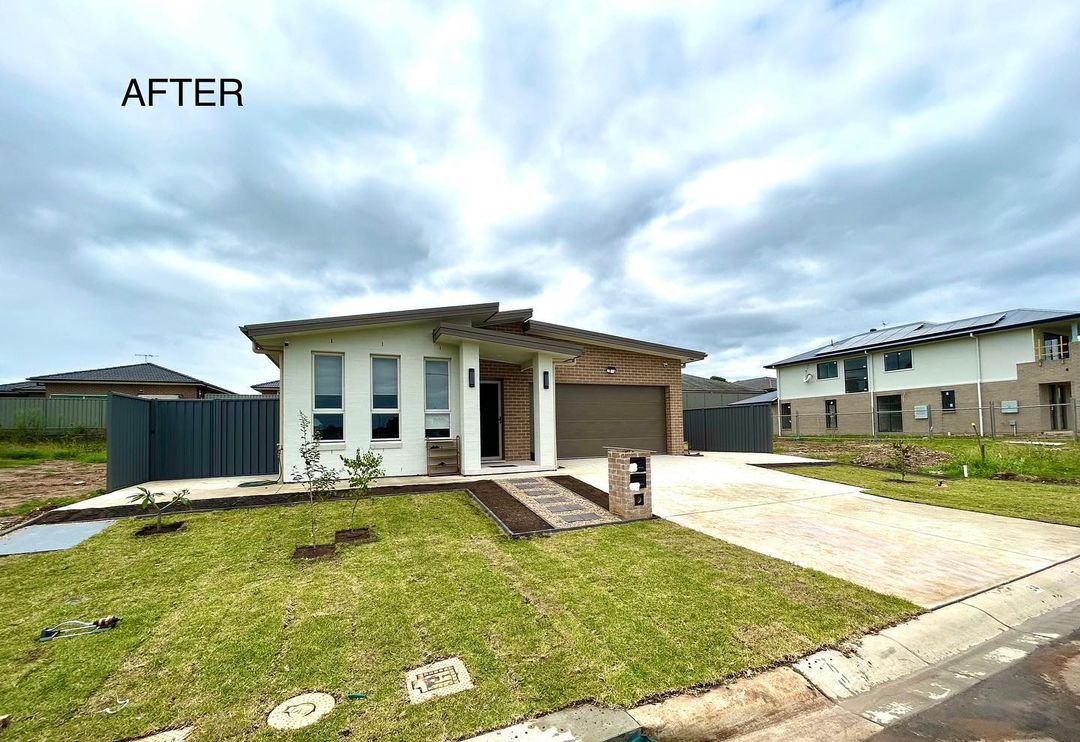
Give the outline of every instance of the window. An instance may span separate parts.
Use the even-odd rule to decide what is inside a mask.
[[[886,372],[909,369],[912,368],[912,357],[911,350],[900,350],[902,351],[889,352],[884,354],[884,368]]]
[[[838,378],[838,366],[837,362],[834,361],[830,362],[817,363],[817,377],[819,380],[824,379]]]
[[[825,427],[828,429],[838,429],[837,401],[834,399],[825,400]]]
[[[845,392],[850,393],[863,392],[868,390],[868,382],[867,361],[865,356],[861,357],[846,359],[844,362],[845,376]]]
[[[399,360],[395,357],[372,357],[372,440],[396,440],[400,438],[399,422],[400,418],[399,397]]]
[[[955,390],[943,390],[941,393],[941,407],[943,412],[956,412],[956,407]]]
[[[784,403],[780,405],[780,421],[781,429],[786,430],[790,430],[792,426],[791,413],[791,403]]]
[[[902,395],[889,395],[877,397],[878,432],[885,433],[898,433],[903,432],[903,418]]]
[[[339,354],[324,354],[318,353],[313,356],[314,398],[313,413],[313,426],[320,439],[327,442],[344,442],[343,377],[343,357]]]
[[[449,360],[444,359],[425,359],[425,437],[430,438],[445,438],[450,436]]]

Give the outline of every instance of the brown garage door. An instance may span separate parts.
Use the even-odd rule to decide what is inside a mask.
[[[557,453],[560,458],[595,456],[604,456],[604,446],[619,446],[634,447],[666,453],[665,387],[616,385],[572,384],[556,384]]]

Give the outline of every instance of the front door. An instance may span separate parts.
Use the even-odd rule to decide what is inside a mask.
[[[480,438],[481,460],[497,460],[502,458],[502,422],[501,381],[480,381]]]
[[[1067,430],[1069,426],[1068,404],[1069,400],[1069,384],[1051,384],[1049,390],[1051,431],[1060,431]]]

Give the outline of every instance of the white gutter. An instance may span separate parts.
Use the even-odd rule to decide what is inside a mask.
[[[976,366],[977,402],[979,410],[979,436],[984,435],[984,425],[983,404],[982,385],[981,356],[979,338],[974,332],[969,334],[975,341]]]

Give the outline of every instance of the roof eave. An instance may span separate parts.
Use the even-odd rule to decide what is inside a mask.
[[[528,320],[526,334],[538,334],[563,335],[582,342],[603,345],[609,345],[636,352],[673,358],[686,362],[698,361],[708,357],[705,352],[665,345],[629,338],[537,321]]]
[[[480,321],[486,320],[498,312],[499,307],[498,303],[484,303],[478,304],[437,307],[410,310],[285,321],[244,325],[238,329],[256,344],[259,338],[271,338],[289,335],[396,324],[402,324],[456,317],[464,317]]]

